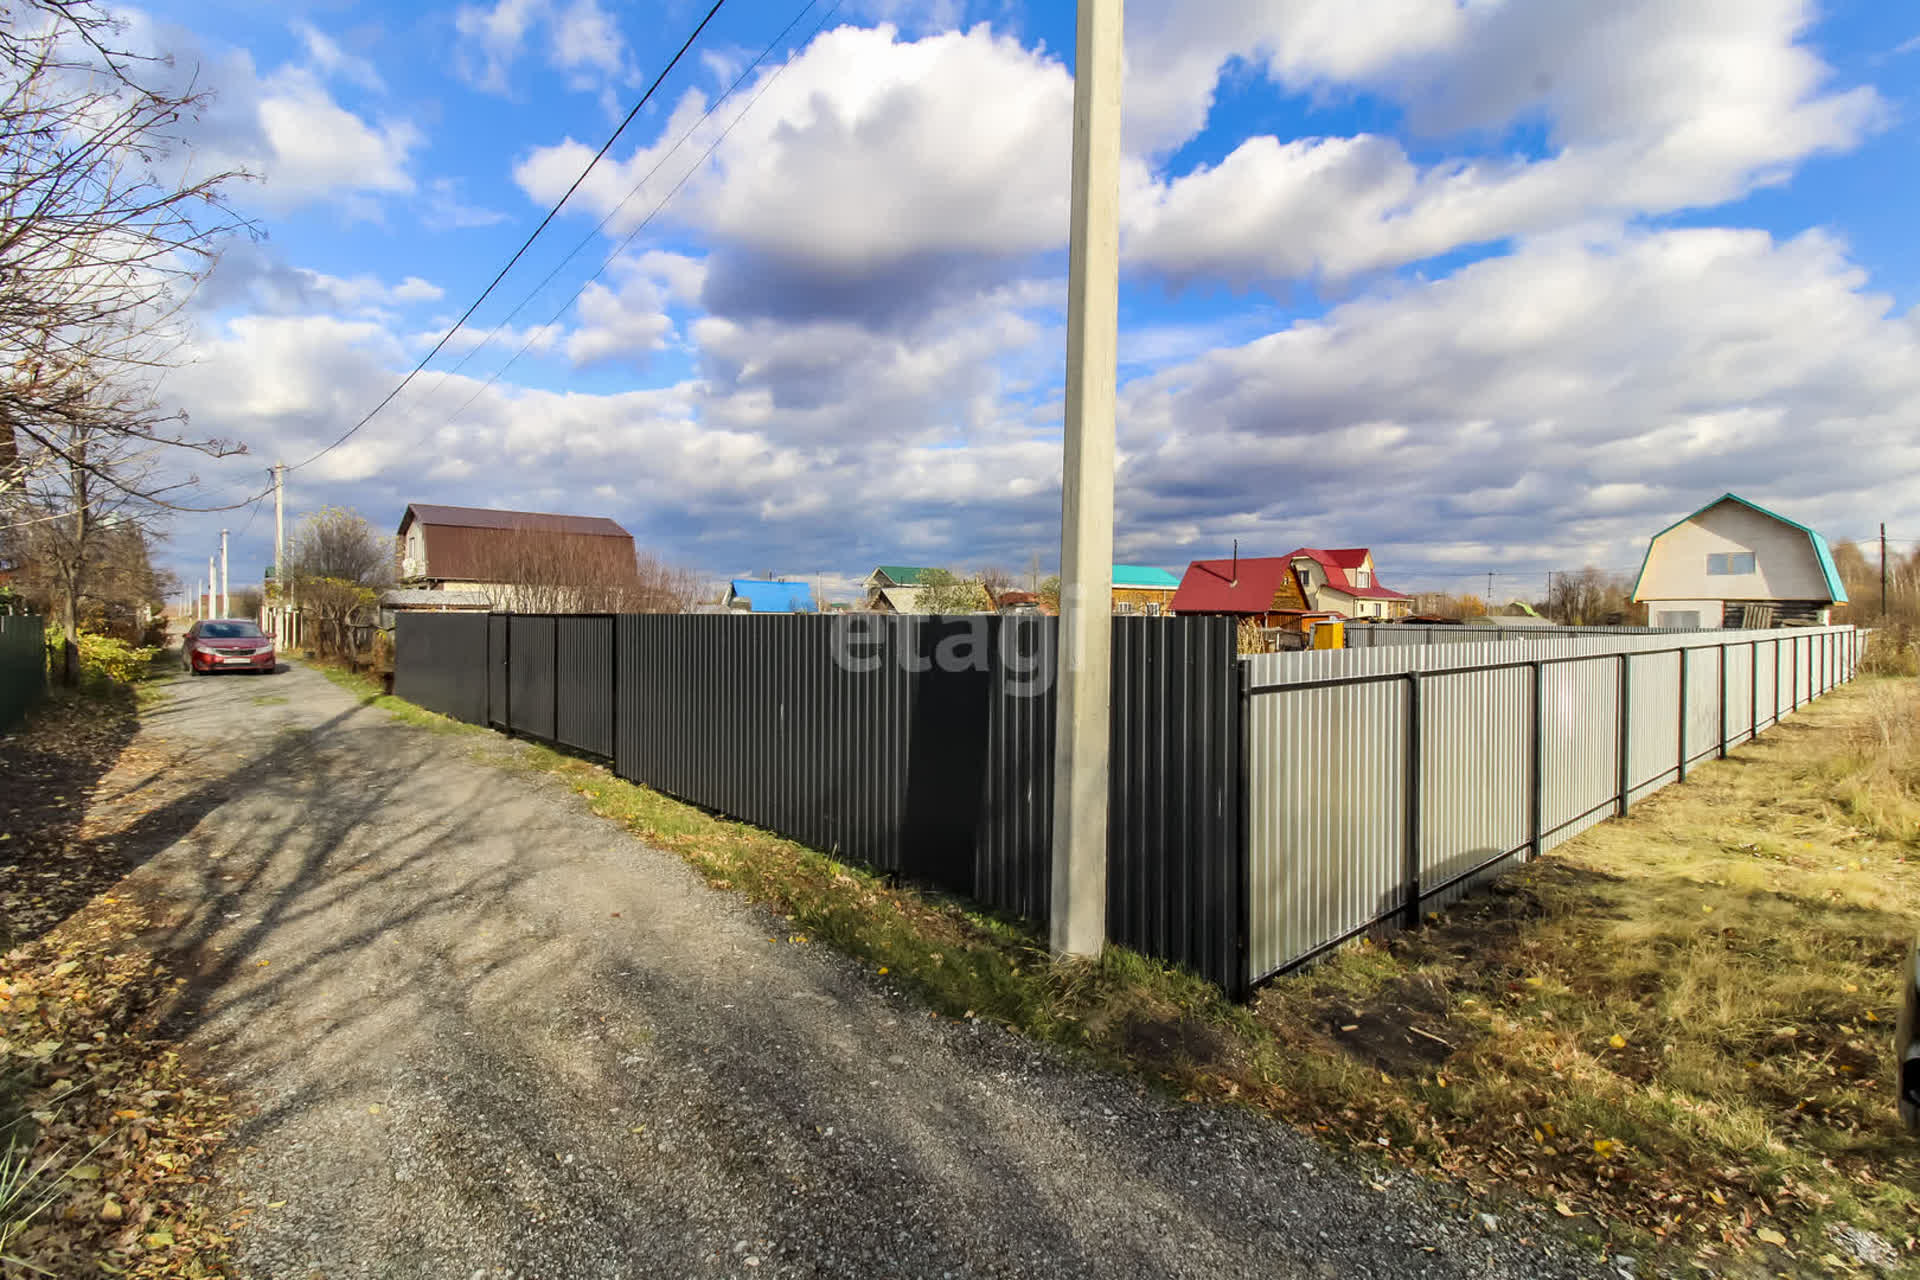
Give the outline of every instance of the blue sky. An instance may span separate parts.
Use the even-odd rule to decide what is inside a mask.
[[[1276,555],[1298,545],[1372,545],[1384,580],[1405,589],[1468,589],[1497,569],[1519,590],[1564,567],[1632,568],[1647,535],[1729,488],[1845,538],[1888,524],[1918,539],[1920,270],[1907,250],[1915,189],[1920,16],[1869,3],[1448,0],[1137,0],[1129,5],[1118,556],[1173,568],[1229,548]],[[390,528],[411,499],[611,515],[657,552],[715,579],[767,570],[822,580],[831,595],[880,561],[1024,568],[1056,548],[1072,5],[729,0],[702,40],[462,336],[354,440],[293,474],[289,516],[334,503]],[[249,169],[236,198],[265,234],[230,249],[196,301],[195,361],[165,385],[200,428],[246,442],[249,456],[199,468],[210,502],[250,496],[273,459],[306,459],[369,410],[489,280],[705,11],[687,3],[623,7],[606,0],[491,0],[433,8],[365,3],[264,6],[215,1],[127,10],[132,34],[218,95],[191,133],[195,164]],[[270,508],[176,519],[169,557],[190,582],[222,524],[235,529],[236,580],[255,579],[272,546]]]

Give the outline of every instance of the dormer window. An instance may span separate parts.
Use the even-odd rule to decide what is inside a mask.
[[[1369,570],[1362,568],[1353,570],[1351,576],[1354,585],[1359,588],[1369,588],[1371,584],[1371,575]]]

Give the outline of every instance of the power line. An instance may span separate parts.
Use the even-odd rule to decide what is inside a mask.
[[[720,133],[702,155],[634,228],[553,314],[545,324],[533,329],[517,351],[459,406],[443,425],[451,425],[483,394],[530,349],[542,331],[557,322],[580,297],[651,223],[680,190],[705,163],[792,63],[791,59],[781,65],[760,87],[742,110]],[[809,41],[831,20],[840,6],[841,0],[836,0],[809,37]]]
[[[363,417],[338,438],[311,456],[289,468],[298,471],[343,444],[366,425],[410,383],[454,336],[531,246],[649,100],[719,11],[726,0],[715,0],[706,15],[564,193],[476,299],[406,376]]]
[[[679,150],[733,95],[820,1],[808,1],[691,126],[686,129],[627,193],[597,224],[577,241],[571,250],[491,329],[452,366],[442,371],[440,378],[422,400],[429,403],[451,376],[458,373],[549,284],[567,265],[615,219]]]

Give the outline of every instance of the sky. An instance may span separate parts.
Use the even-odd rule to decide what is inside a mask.
[[[612,516],[647,548],[712,580],[770,572],[819,581],[836,597],[880,562],[1051,570],[1058,550],[1074,6],[987,0],[730,0],[529,252],[418,379],[340,447],[321,453],[379,402],[484,288],[701,20],[704,1],[505,0],[446,5],[165,0],[124,14],[128,37],[215,96],[185,133],[199,171],[246,170],[232,197],[259,234],[232,242],[193,301],[191,357],[161,388],[201,433],[243,441],[247,454],[195,466],[205,506],[249,500],[286,461],[288,522],[324,505],[350,506],[389,531],[411,500]],[[1180,570],[1191,558],[1369,545],[1383,583],[1399,588],[1540,596],[1549,569],[1636,569],[1649,535],[1730,489],[1843,540],[1888,528],[1902,550],[1920,541],[1920,263],[1910,251],[1920,179],[1920,12],[1868,0],[1128,0],[1115,559]],[[272,553],[272,502],[174,518],[164,560],[190,584],[230,527],[234,584],[257,582]]]

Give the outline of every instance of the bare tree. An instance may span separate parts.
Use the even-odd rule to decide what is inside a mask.
[[[1556,621],[1572,626],[1619,625],[1630,615],[1631,583],[1621,576],[1589,565],[1576,572],[1561,572],[1556,574],[1546,603],[1548,615]]]
[[[153,467],[121,468],[130,455],[148,461],[160,446],[214,456],[240,451],[232,442],[189,435],[184,414],[166,410],[150,392],[159,373],[176,362],[184,333],[180,313],[226,234],[249,226],[226,205],[221,192],[240,172],[196,173],[181,131],[209,101],[190,81],[180,89],[167,60],[127,48],[122,21],[89,0],[0,0],[0,505],[8,520],[37,518],[12,508],[37,472],[86,471],[88,491],[162,502],[193,479],[158,484]]]
[[[473,576],[505,587],[494,607],[522,613],[683,613],[693,602],[699,586],[695,576],[648,551],[635,552],[624,539],[559,532],[525,525],[506,531],[486,533],[484,545],[477,551]]]
[[[981,569],[976,576],[979,583],[986,593],[992,607],[997,608],[1001,596],[1006,592],[1015,588],[1015,577],[1011,572],[996,566],[988,566]]]
[[[350,625],[354,612],[374,604],[378,589],[393,582],[399,553],[395,539],[376,533],[364,518],[351,509],[328,507],[306,517],[299,525],[289,549],[289,575],[301,612],[311,620],[310,633],[321,653],[342,658],[352,653]]]

